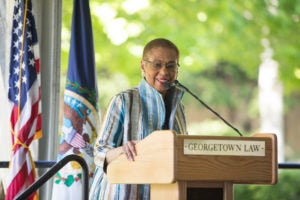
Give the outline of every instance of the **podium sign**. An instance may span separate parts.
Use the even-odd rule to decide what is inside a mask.
[[[122,155],[108,165],[107,174],[110,183],[139,184],[151,184],[151,199],[163,199],[166,197],[171,200],[171,193],[175,195],[173,199],[187,199],[189,192],[197,194],[203,187],[205,192],[211,189],[221,188],[223,199],[233,199],[233,184],[276,184],[277,180],[277,142],[275,134],[256,134],[251,137],[206,136],[186,135],[178,135],[173,131],[155,131],[147,137],[136,144],[137,155],[134,162],[128,161],[125,155]],[[219,193],[215,191],[211,193]]]
[[[219,140],[213,139],[215,140],[197,139],[196,140],[190,139],[184,139],[184,155],[222,155],[235,156],[233,155],[240,156],[265,156],[265,142],[263,141],[255,141],[233,140]]]

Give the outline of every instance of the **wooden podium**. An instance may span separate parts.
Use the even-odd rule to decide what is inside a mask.
[[[134,162],[128,161],[124,155],[122,155],[108,165],[107,172],[109,183],[140,184],[151,184],[151,200],[166,200],[164,199],[173,200],[214,199],[233,200],[233,184],[277,184],[277,140],[275,134],[256,134],[251,137],[204,136],[184,135],[178,135],[172,131],[155,131],[136,145],[137,155]]]

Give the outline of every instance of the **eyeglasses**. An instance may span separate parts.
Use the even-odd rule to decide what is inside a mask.
[[[172,62],[168,62],[164,64],[164,66],[165,66],[167,70],[172,71],[176,71],[180,65],[178,65],[180,64],[174,61],[170,61]],[[159,70],[163,67],[163,62],[159,61],[151,61],[143,59],[143,61],[150,63],[153,69],[155,70]]]

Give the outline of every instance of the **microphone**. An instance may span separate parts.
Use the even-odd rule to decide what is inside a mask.
[[[176,80],[172,83],[168,82],[164,82],[163,85],[164,87],[169,88],[175,86],[176,86],[175,81],[179,82]],[[180,89],[180,88],[179,87],[179,89]]]
[[[183,85],[177,80],[176,80],[172,83],[164,83],[164,86],[169,88],[174,86],[175,87],[179,89],[189,93],[191,95],[197,100],[204,106],[214,114],[220,119],[227,125],[231,128],[241,136],[243,136],[243,134],[236,128],[227,121],[215,111],[211,108],[205,103],[194,94],[187,88]]]

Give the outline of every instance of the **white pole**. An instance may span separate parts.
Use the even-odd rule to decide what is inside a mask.
[[[267,39],[265,39],[262,41],[265,49],[261,56],[262,62],[259,68],[258,82],[259,88],[259,106],[261,125],[261,133],[276,133],[278,141],[278,161],[283,163],[284,159],[284,139],[283,108],[283,88],[282,84],[279,79],[278,74],[278,63],[272,58],[273,52],[271,48],[269,47],[269,43]]]

